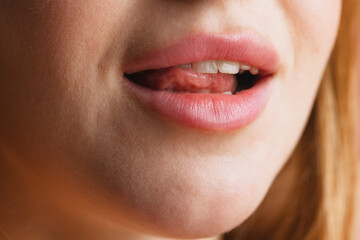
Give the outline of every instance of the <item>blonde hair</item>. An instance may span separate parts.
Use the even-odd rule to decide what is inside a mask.
[[[244,239],[249,240],[253,239],[330,240],[350,240],[354,207],[357,162],[355,145],[356,89],[356,65],[357,27],[359,27],[358,0],[343,0],[342,16],[337,40],[330,59],[326,68],[313,110],[306,128],[302,137],[288,162],[277,177],[262,204],[248,220],[238,228],[225,235],[225,239]],[[269,213],[274,206],[281,211],[277,214],[273,212]]]

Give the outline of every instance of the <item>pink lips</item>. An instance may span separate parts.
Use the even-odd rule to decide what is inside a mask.
[[[180,93],[164,91],[158,91],[143,87],[132,82],[125,78],[123,82],[126,90],[140,102],[160,115],[174,122],[188,127],[211,131],[225,131],[237,129],[245,126],[249,124],[258,116],[264,108],[270,95],[273,76],[279,68],[279,58],[273,47],[267,42],[256,34],[249,32],[244,32],[239,34],[225,35],[201,34],[191,36],[180,41],[169,47],[141,58],[135,60],[125,66],[125,73],[131,73],[154,69],[160,69],[182,64],[207,60],[225,60],[237,62],[253,66],[260,69],[261,79],[251,88],[240,92],[235,95],[193,93]]]

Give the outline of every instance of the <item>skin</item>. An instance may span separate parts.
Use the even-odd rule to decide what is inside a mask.
[[[227,0],[220,1],[152,0],[79,0],[75,1],[53,0],[1,0],[0,5],[0,163],[0,228],[14,239],[153,239],[157,236],[172,238],[207,238],[220,235],[241,224],[256,209],[297,143],[309,116],[323,72],[336,37],[341,9],[341,0],[293,0],[249,1]],[[123,86],[123,67],[129,61],[146,53],[170,44],[189,34],[202,32],[235,33],[245,29],[255,31],[272,44],[280,56],[281,66],[275,77],[271,96],[264,111],[253,123],[241,129],[225,133],[205,132],[181,126],[160,117],[139,104],[128,95]]]

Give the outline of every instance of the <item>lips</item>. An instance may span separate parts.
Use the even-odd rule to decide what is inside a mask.
[[[244,32],[239,34],[227,35],[201,34],[190,36],[164,49],[148,54],[129,63],[124,67],[125,74],[123,83],[125,91],[132,96],[134,100],[143,103],[139,105],[152,110],[159,115],[181,126],[208,131],[228,131],[245,127],[257,118],[265,107],[270,95],[274,76],[279,68],[279,58],[273,47],[261,37],[251,32]],[[197,66],[200,62],[207,61],[207,63],[218,62],[222,63],[224,61],[236,63],[231,65],[249,66],[249,71],[240,70],[240,74],[229,74],[217,72],[215,66],[215,72],[209,73],[201,73],[188,69],[184,69],[183,66]],[[250,70],[256,69],[256,77],[251,77]],[[242,86],[246,82],[246,87]]]

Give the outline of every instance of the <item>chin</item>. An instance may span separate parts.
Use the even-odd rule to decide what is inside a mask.
[[[262,200],[267,190],[266,184],[261,184],[258,178],[254,177],[244,178],[242,174],[232,174],[234,177],[216,174],[214,170],[212,174],[208,174],[203,170],[201,176],[189,173],[180,176],[172,175],[173,177],[164,181],[164,179],[155,178],[142,184],[143,189],[137,185],[137,189],[127,192],[127,194],[119,197],[123,202],[122,206],[126,206],[126,216],[132,216],[130,220],[128,217],[126,225],[133,230],[160,237],[190,239],[193,238],[206,238],[216,236],[229,231],[235,228],[245,221],[255,210]]]

